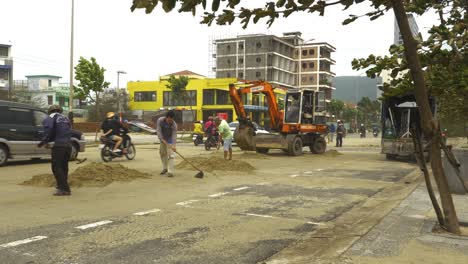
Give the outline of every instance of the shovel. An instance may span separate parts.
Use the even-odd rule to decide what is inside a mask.
[[[188,163],[194,168],[199,171],[194,177],[199,178],[200,178],[200,179],[204,177],[204,172],[198,168],[193,164],[181,155],[179,152],[175,151],[175,153],[177,153],[182,159]]]
[[[200,179],[204,177],[204,172],[198,168],[184,157],[178,152],[176,150],[175,153],[177,153],[180,157],[194,168],[199,171],[194,177],[199,178],[200,178]],[[170,146],[166,143],[165,142],[162,144],[166,144],[166,146],[170,148]]]

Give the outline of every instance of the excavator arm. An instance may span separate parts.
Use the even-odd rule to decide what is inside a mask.
[[[240,89],[234,84],[229,84],[229,91],[231,99],[239,121],[239,126],[236,130],[234,137],[239,147],[243,150],[255,150],[255,130],[252,123],[248,120],[242,99],[242,94],[255,93],[262,93],[265,95],[268,105],[268,109],[270,116],[272,130],[281,131],[282,123],[282,118],[272,86],[268,83],[263,81],[254,81],[252,82],[242,83]]]

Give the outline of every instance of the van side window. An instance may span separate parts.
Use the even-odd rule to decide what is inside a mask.
[[[43,126],[42,121],[46,119],[48,115],[46,113],[39,111],[35,111],[33,112],[34,116],[34,125],[37,126],[41,127]]]
[[[23,125],[32,126],[33,124],[33,116],[31,111],[27,109],[15,108],[9,108],[10,116],[11,116],[9,122],[11,124]]]

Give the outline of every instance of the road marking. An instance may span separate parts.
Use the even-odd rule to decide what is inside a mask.
[[[311,171],[305,171],[304,174],[313,174],[313,172]]]
[[[247,186],[242,186],[244,187],[241,187],[233,189],[235,191],[239,191],[251,188]]]
[[[222,193],[218,193],[210,195],[209,196],[209,197],[214,198],[226,195],[227,194],[229,194],[229,192],[220,192]]]
[[[316,171],[323,171],[325,169],[316,169]]]
[[[305,224],[318,225],[324,225],[322,223],[316,222],[312,222],[310,221]]]
[[[247,213],[244,215],[253,216],[267,218],[274,218],[273,216],[267,215],[254,214],[250,213]]]
[[[294,178],[300,176],[298,174],[294,174],[289,176],[292,178]]]
[[[260,182],[262,183],[258,183],[257,185],[262,185],[260,186],[271,184],[268,182]]]
[[[84,230],[86,229],[93,228],[95,227],[104,225],[112,223],[112,221],[108,220],[103,220],[105,221],[101,221],[97,222],[84,225],[76,227],[74,228]]]
[[[36,236],[34,237],[33,237],[25,239],[12,242],[0,245],[0,247],[7,248],[14,247],[20,245],[29,243],[41,240],[48,238],[47,236]]]
[[[151,209],[153,210],[149,210],[135,213],[132,215],[138,216],[142,216],[147,215],[153,213],[159,212],[162,210],[158,209]]]
[[[418,219],[425,219],[425,216],[421,215],[410,215],[407,217]]]
[[[176,203],[176,205],[185,206],[192,203],[197,202],[199,201],[197,200],[189,200],[187,201]]]

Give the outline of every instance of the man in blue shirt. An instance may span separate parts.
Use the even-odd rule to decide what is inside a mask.
[[[49,143],[53,143],[52,150],[52,171],[56,180],[57,191],[53,194],[56,196],[60,196],[71,195],[71,191],[68,182],[68,164],[71,152],[71,124],[68,118],[62,114],[62,108],[58,105],[52,105],[48,111],[49,116],[43,122],[45,132],[45,136],[38,145],[38,147],[50,147]]]

